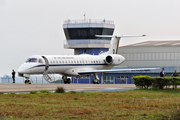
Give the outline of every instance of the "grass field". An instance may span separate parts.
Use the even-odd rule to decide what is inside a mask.
[[[103,92],[91,92],[87,93],[83,92],[79,93],[74,92],[62,93],[39,93],[33,92],[36,94],[0,94],[0,119],[172,119],[172,120],[176,119],[180,119],[180,90],[165,90],[161,91],[149,90],[133,90],[129,91],[125,91]]]

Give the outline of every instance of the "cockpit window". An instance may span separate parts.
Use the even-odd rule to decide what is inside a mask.
[[[38,61],[37,58],[28,58],[26,62],[37,62]]]
[[[39,59],[39,63],[43,63],[42,59]]]

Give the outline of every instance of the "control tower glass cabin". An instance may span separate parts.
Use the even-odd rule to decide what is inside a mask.
[[[66,38],[65,42],[64,43],[64,48],[69,49],[74,49],[74,53],[75,55],[84,54],[88,54],[97,55],[100,53],[108,51],[110,47],[111,38],[96,37],[95,35],[113,35],[114,30],[115,26],[113,21],[105,20],[84,19],[85,20],[68,20],[64,21],[63,27]]]

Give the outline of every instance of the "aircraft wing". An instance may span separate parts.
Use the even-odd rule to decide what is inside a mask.
[[[138,68],[136,69],[117,69],[103,70],[95,70],[83,71],[79,71],[78,74],[83,75],[83,74],[87,74],[100,73],[114,72],[120,72],[120,71],[124,72],[129,71],[145,71],[156,70],[160,68]]]

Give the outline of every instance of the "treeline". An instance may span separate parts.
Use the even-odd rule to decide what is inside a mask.
[[[134,82],[134,83],[136,86],[137,87],[141,89],[148,89],[148,87],[152,87],[156,89],[163,89],[166,85],[166,89],[168,86],[172,86],[174,88],[172,89],[177,88],[177,85],[180,85],[180,77],[168,77],[170,76],[164,77],[159,77],[143,76],[133,76],[132,78]]]

